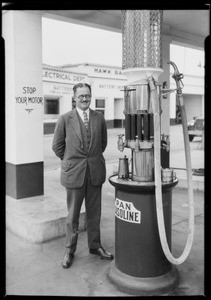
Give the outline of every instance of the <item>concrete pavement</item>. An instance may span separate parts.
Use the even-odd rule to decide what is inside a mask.
[[[117,287],[112,285],[107,277],[108,268],[111,262],[102,260],[96,256],[89,254],[87,244],[87,236],[84,230],[83,208],[81,216],[81,225],[77,250],[72,267],[66,270],[61,268],[61,260],[63,256],[65,240],[64,231],[66,212],[65,190],[59,185],[59,167],[55,165],[51,168],[45,166],[45,196],[16,200],[7,198],[6,204],[7,212],[7,222],[13,223],[14,227],[6,230],[6,295],[39,295],[62,296],[131,296],[120,291]],[[177,267],[180,278],[179,285],[172,291],[165,295],[204,295],[204,209],[203,176],[193,176],[194,182],[203,182],[200,186],[194,184],[195,224],[195,232],[193,245],[189,256],[185,262]],[[174,256],[179,257],[184,248],[187,236],[188,216],[187,194],[184,166],[180,164],[176,172],[179,178],[184,177],[184,185],[173,188],[172,228],[172,251]],[[115,244],[114,189],[107,180],[103,186],[101,233],[103,246],[115,255]],[[193,167],[204,168],[204,162],[203,151],[192,146],[192,151],[196,157]],[[107,163],[107,177],[112,175],[117,166],[116,159],[111,156]],[[178,163],[181,149],[177,149],[171,158],[171,163]],[[113,149],[113,143],[108,146],[109,151]],[[117,132],[113,130],[115,138]]]

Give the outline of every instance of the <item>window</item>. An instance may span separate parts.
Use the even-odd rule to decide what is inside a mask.
[[[105,108],[105,99],[97,99],[96,98],[95,103],[96,108]]]
[[[44,112],[46,114],[59,114],[59,99],[45,99],[45,103]]]
[[[95,99],[95,111],[101,112],[104,116],[105,113],[105,99]]]

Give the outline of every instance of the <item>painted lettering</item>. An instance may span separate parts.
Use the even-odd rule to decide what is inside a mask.
[[[111,74],[111,70],[98,68],[94,68],[94,72],[99,73],[107,74]]]
[[[41,97],[28,97],[28,103],[36,103],[40,104],[40,102],[43,106],[43,98]]]
[[[127,222],[136,223],[141,223],[141,211],[137,210],[134,206],[133,203],[121,200],[117,198],[116,197],[115,204],[116,208],[115,212],[115,216],[120,219]]]
[[[44,73],[43,77],[48,77],[48,71],[44,71]]]
[[[36,88],[34,87],[23,87],[23,94],[27,94],[25,93],[30,94],[34,94],[36,92]]]
[[[135,212],[135,222],[139,222],[139,216],[138,212]]]
[[[17,105],[18,104],[27,104],[25,105],[32,104],[42,104],[43,106],[43,97],[15,97]]]
[[[115,75],[121,75],[122,73],[120,70],[116,70],[114,71]]]
[[[80,75],[76,76],[78,75],[74,75],[73,80],[75,81],[79,81],[79,82],[84,80],[84,76],[78,76]]]
[[[119,207],[124,209],[124,206],[122,201],[121,200]]]
[[[27,106],[27,97],[15,97],[16,101],[16,103],[20,103],[18,104],[22,103],[25,103]]]

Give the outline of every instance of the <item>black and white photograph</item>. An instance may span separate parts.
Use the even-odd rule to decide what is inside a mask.
[[[190,7],[167,7],[155,5],[113,9],[81,9],[73,7],[54,5],[23,5],[2,3],[2,41],[4,73],[5,139],[5,283],[3,296],[125,297],[138,296],[206,296],[205,275],[205,190],[205,102],[209,101],[207,94],[207,50],[209,46],[210,6],[206,4]]]

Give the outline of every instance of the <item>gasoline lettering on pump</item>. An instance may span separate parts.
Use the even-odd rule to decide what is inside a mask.
[[[141,222],[141,211],[137,210],[134,206],[133,203],[120,200],[121,199],[116,198],[115,203],[116,208],[115,212],[115,216],[120,219],[127,222],[136,223],[140,224]]]

